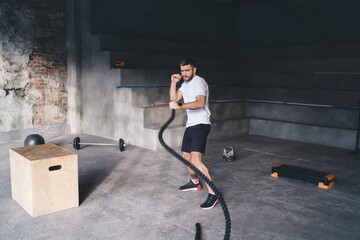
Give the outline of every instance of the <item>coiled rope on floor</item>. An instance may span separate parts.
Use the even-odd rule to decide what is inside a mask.
[[[203,173],[172,149],[165,143],[162,136],[164,131],[174,119],[175,117],[175,110],[172,110],[172,113],[170,118],[169,119],[161,128],[158,135],[158,138],[161,144],[168,152],[179,160],[184,164],[194,171],[195,173],[207,183],[214,192],[217,197],[222,208],[225,219],[225,229],[224,240],[228,240],[230,238],[231,228],[231,221],[229,212],[227,208],[227,206],[224,199],[216,187]],[[199,228],[196,224],[197,233]]]

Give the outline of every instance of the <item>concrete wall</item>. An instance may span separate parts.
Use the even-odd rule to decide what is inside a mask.
[[[106,76],[106,64],[90,62],[95,58],[105,60],[109,54],[108,66],[115,69],[115,60],[125,60],[126,66],[115,74],[107,77],[107,83],[116,83],[118,72],[121,86],[156,85],[167,85],[171,74],[178,71],[177,66],[178,59],[185,55],[192,55],[199,61],[198,74],[207,80],[211,89],[210,100],[246,99],[357,107],[358,98],[358,72],[360,45],[348,41],[357,37],[355,33],[327,41],[323,34],[317,34],[319,29],[328,37],[330,28],[323,29],[325,22],[316,18],[321,15],[326,19],[336,12],[337,3],[331,0],[326,8],[330,13],[318,13],[312,9],[306,14],[316,24],[304,25],[302,20],[308,8],[323,6],[320,2],[311,3],[294,1],[286,3],[276,2],[251,2],[229,5],[225,2],[214,1],[207,4],[198,0],[190,12],[195,11],[213,27],[210,32],[199,18],[181,19],[180,15],[168,15],[169,10],[178,7],[185,10],[189,3],[185,1],[182,6],[162,1],[154,1],[151,7],[146,1],[124,2],[120,3],[108,0],[104,2],[92,1],[91,27],[86,27],[98,35],[98,39],[87,35],[83,55],[92,53],[82,61],[90,66],[81,68],[89,73],[83,82],[84,117],[83,122],[88,125],[84,131],[116,139],[109,129],[102,126],[102,121],[115,121],[116,131],[131,143],[154,149],[157,144],[149,140],[156,137],[156,132],[168,114],[164,109],[142,108],[153,103],[166,103],[168,99],[168,88],[156,88],[116,89],[112,94],[109,86],[100,80],[100,76]],[[234,136],[244,132],[288,139],[315,143],[346,148],[353,146],[357,118],[354,110],[339,109],[307,108],[302,106],[253,103],[228,104],[220,103],[213,106],[214,128],[218,129],[212,138]],[[97,117],[90,107],[92,89],[102,89],[106,93],[106,97],[98,93],[99,101],[95,106],[103,106],[101,116]],[[180,114],[172,127],[174,145],[179,143],[175,133],[178,126],[183,126],[185,119],[184,114]],[[181,37],[177,31],[171,31],[178,26],[196,26],[183,32],[191,34],[191,40]],[[356,23],[351,14],[343,20],[354,27]],[[302,132],[311,133],[311,126],[319,129],[314,137],[309,137]],[[341,32],[342,25],[331,19],[330,24]],[[349,6],[344,3],[337,13],[340,17]],[[335,143],[336,136],[341,136],[342,145]],[[210,18],[215,9],[219,10],[217,17]],[[196,30],[197,25],[205,29],[201,34]],[[288,22],[289,14],[296,16],[296,18]],[[272,18],[274,23],[259,21]],[[261,17],[248,21],[253,16],[258,16],[261,12]],[[284,31],[277,29],[280,21]],[[305,35],[306,26],[311,34]],[[246,112],[237,108],[242,105]],[[104,52],[97,55],[98,48]],[[114,96],[115,104],[110,103]],[[117,117],[111,118],[113,112]],[[267,11],[269,7],[274,11]],[[237,133],[234,129],[240,129]]]
[[[121,137],[114,129],[113,123],[119,120],[115,118],[114,109],[116,104],[114,101],[114,94],[115,86],[120,83],[120,70],[114,69],[110,69],[109,60],[109,52],[100,52],[100,44],[99,37],[91,33],[91,6],[90,1],[68,1],[69,16],[68,21],[68,47],[73,50],[69,54],[68,64],[69,82],[69,89],[71,89],[71,97],[72,101],[69,116],[69,122],[74,133],[81,132],[92,134],[112,139],[117,139]]]

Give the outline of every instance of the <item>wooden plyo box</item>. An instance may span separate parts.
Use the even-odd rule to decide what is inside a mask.
[[[71,152],[53,144],[43,144],[39,145],[15,148],[10,149],[10,161],[11,179],[12,197],[17,202],[33,217],[34,217],[79,206],[78,179],[78,171],[77,154]]]

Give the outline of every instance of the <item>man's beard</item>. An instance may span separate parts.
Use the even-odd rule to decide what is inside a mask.
[[[185,81],[190,81],[191,80],[195,77],[195,73],[194,73]],[[185,79],[184,78],[184,80],[185,80]]]

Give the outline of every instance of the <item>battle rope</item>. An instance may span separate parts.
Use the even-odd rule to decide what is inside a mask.
[[[230,238],[231,228],[231,222],[230,215],[227,208],[225,201],[214,184],[199,170],[193,165],[189,163],[186,159],[182,158],[179,154],[169,147],[164,141],[162,136],[164,131],[173,120],[174,120],[175,116],[175,110],[172,110],[172,114],[168,121],[162,126],[159,132],[158,137],[159,140],[162,146],[172,155],[178,159],[184,164],[194,171],[194,172],[206,182],[214,192],[217,197],[218,198],[222,208],[224,214],[226,227],[225,225],[225,231],[224,240],[228,240]],[[196,224],[196,230],[200,229],[200,226]]]
[[[195,240],[201,240],[201,227],[199,223],[197,223],[195,224],[196,228]]]

